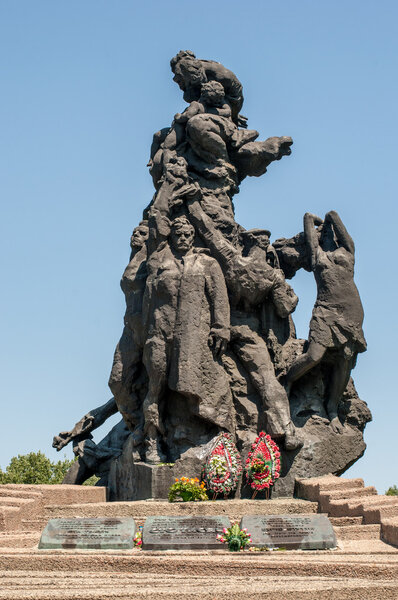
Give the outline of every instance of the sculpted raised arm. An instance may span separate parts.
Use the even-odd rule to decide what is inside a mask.
[[[354,255],[355,251],[355,246],[353,241],[351,237],[345,227],[340,217],[336,211],[331,211],[326,214],[325,218],[325,222],[329,221],[333,226],[334,231],[339,244],[352,254]]]
[[[317,233],[314,227],[315,225],[319,225],[323,223],[322,219],[313,214],[309,213],[305,213],[303,221],[304,225],[304,232],[307,244],[309,248],[310,252],[310,257],[311,269],[314,270],[316,263],[316,254],[319,247],[319,243]]]

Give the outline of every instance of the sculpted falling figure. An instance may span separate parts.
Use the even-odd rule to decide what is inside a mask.
[[[307,212],[304,217],[304,233],[310,256],[310,262],[317,285],[317,297],[311,319],[307,350],[290,367],[286,375],[286,382],[289,392],[292,384],[321,362],[329,349],[334,351],[332,357],[332,370],[328,387],[326,405],[331,426],[335,432],[340,433],[343,429],[338,417],[338,404],[348,383],[351,371],[356,364],[357,354],[366,350],[366,342],[362,331],[363,309],[359,294],[353,279],[354,274],[355,252],[354,243],[336,211],[329,211],[324,220]]]

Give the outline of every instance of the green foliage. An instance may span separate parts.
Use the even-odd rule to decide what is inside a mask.
[[[89,486],[95,486],[96,484],[100,479],[100,478],[95,475],[93,475],[85,481],[82,485]]]
[[[393,496],[398,496],[398,488],[395,484],[394,486],[392,486],[386,491],[386,495]]]
[[[199,483],[199,478],[191,478],[181,477],[181,479],[176,479],[175,483],[170,487],[168,496],[169,502],[184,501],[204,501],[209,499],[206,492],[204,483]]]
[[[12,458],[5,471],[0,470],[0,484],[57,484],[61,483],[66,473],[74,461],[66,459],[53,462],[42,452],[38,451]]]

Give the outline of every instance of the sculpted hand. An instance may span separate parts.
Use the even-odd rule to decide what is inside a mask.
[[[306,213],[305,217],[311,218],[315,226],[318,226],[323,224],[323,219],[322,219],[316,215],[311,213]]]
[[[215,330],[211,330],[208,341],[209,345],[212,350],[215,357],[218,357],[225,353],[227,346],[228,341],[223,334],[219,331]]]
[[[54,436],[53,440],[52,447],[59,451],[67,445],[72,439],[72,432],[70,431],[63,431],[65,432],[60,432],[58,436]]]

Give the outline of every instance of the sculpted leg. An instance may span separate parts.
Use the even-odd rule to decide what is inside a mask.
[[[133,337],[131,330],[126,326],[115,351],[113,364],[109,381],[109,386],[114,396],[119,411],[132,431],[135,428],[137,418],[136,413],[138,408],[137,403],[137,397],[133,390],[134,382],[138,374],[139,367],[142,362],[142,349],[138,347]]]
[[[320,362],[324,355],[326,350],[324,346],[313,341],[311,341],[306,352],[304,353],[294,361],[287,373],[285,379],[287,391],[289,394],[292,385],[294,382],[302,377]]]
[[[164,432],[159,413],[159,402],[166,386],[167,368],[166,342],[161,338],[155,337],[148,340],[144,348],[143,361],[149,378],[148,389],[143,405],[144,421],[144,432],[146,436],[146,462],[152,464],[164,462],[165,458],[160,449],[160,434]]]
[[[275,440],[284,436],[286,449],[291,450],[301,446],[302,442],[297,438],[294,425],[291,420],[289,402],[285,390],[277,380],[265,341],[256,333],[246,326],[233,328],[233,348],[241,362],[249,374],[253,384],[257,390],[263,402],[267,421],[267,431]]]
[[[348,360],[343,357],[341,357],[335,365],[332,372],[328,391],[326,408],[330,421],[330,425],[335,433],[343,433],[343,427],[338,417],[337,410],[338,412],[338,404],[348,383],[353,362],[353,359]]]

